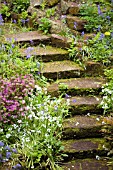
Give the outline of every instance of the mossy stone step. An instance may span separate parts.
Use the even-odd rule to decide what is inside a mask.
[[[105,123],[104,118],[103,116],[91,115],[78,115],[74,116],[75,117],[65,119],[63,125],[63,139],[80,138],[94,137],[98,137],[103,136],[103,133],[101,132],[102,126],[103,128],[105,124],[107,127],[107,123]]]
[[[64,153],[68,155],[69,156],[65,159],[71,160],[73,158],[78,158],[76,159],[83,158],[91,158],[91,157],[95,158],[97,154],[98,155],[101,156],[105,156],[109,150],[110,148],[110,146],[108,142],[103,138],[88,138],[90,139],[86,138],[88,139],[83,139],[73,140],[75,139],[70,140],[66,140],[62,141],[62,143],[64,147]]]
[[[33,55],[35,56],[40,60],[44,62],[53,61],[60,61],[64,60],[69,59],[68,52],[68,51],[63,49],[50,46],[46,46],[40,47],[41,46],[38,46],[34,47],[22,48],[21,47],[20,52],[23,57],[26,57],[28,55]]]
[[[68,60],[63,60],[65,61],[57,61],[44,63],[41,70],[41,74],[45,76],[47,78],[56,80],[57,79],[65,78],[76,77],[80,77],[81,73],[84,71],[82,67],[79,66],[79,65],[72,61]]]
[[[30,45],[37,45],[41,43],[45,44],[49,44],[50,42],[50,36],[48,36],[41,33],[43,32],[37,31],[28,31],[30,32],[25,32],[14,34],[8,34],[4,35],[5,41],[10,41],[10,39],[14,39],[15,41],[15,43],[26,44],[26,46],[28,42]]]
[[[78,96],[70,97],[66,95],[65,97],[67,101],[68,100],[69,100],[70,106],[69,113],[72,115],[77,115],[84,114],[84,115],[88,113],[101,114],[103,113],[103,111],[99,106],[100,103],[102,99],[100,96]]]
[[[59,80],[49,85],[47,89],[48,93],[52,95],[53,96],[57,96],[62,93],[65,92],[69,95],[74,96],[74,95],[83,94],[99,94],[99,93],[101,90],[102,85],[106,82],[105,81],[104,79],[99,77],[100,78],[92,77],[87,77],[85,78],[74,78]]]
[[[93,159],[84,159],[80,160],[82,159],[78,159],[65,163],[63,163],[63,167],[62,165],[63,170],[113,170],[113,166],[112,165],[108,165],[108,163],[106,159],[107,158],[104,158],[98,157],[98,154],[97,157],[97,159],[91,158]]]

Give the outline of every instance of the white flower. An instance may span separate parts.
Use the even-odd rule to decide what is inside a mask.
[[[102,125],[106,124],[103,120],[102,122]]]
[[[19,120],[16,122],[21,123],[22,123],[22,120]]]
[[[26,138],[26,142],[29,142],[31,140],[28,138]]]
[[[3,132],[3,129],[0,129],[0,132]]]
[[[78,126],[79,124],[79,122],[78,122],[74,125]]]
[[[98,121],[101,119],[97,118],[95,119]]]
[[[6,134],[6,138],[9,138],[11,135],[10,134]]]
[[[40,86],[36,85],[35,86],[35,87],[37,91],[41,91],[42,90]]]
[[[90,113],[87,113],[87,116],[90,116]]]
[[[100,158],[97,154],[96,156],[96,159],[99,160],[100,160]]]

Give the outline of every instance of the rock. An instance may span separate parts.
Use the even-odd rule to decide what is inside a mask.
[[[45,3],[45,6],[50,6],[50,7],[55,5],[61,0],[30,0],[30,2],[31,6],[35,7],[42,6],[40,5]]]
[[[41,5],[43,1],[44,0],[30,0],[30,5],[33,7],[37,7]]]
[[[79,4],[72,2],[67,2],[63,0],[61,0],[61,10],[63,14],[69,14],[74,15],[78,14],[79,10]]]
[[[36,21],[39,22],[40,18],[45,17],[46,14],[44,10],[38,9],[31,6],[30,6],[27,11],[28,11],[28,14],[29,12],[32,16],[35,12],[36,14]]]
[[[70,38],[65,37],[60,35],[54,34],[52,34],[51,37],[51,41],[52,45],[55,45],[57,47],[64,48],[68,49],[66,48],[69,48],[71,43],[72,43],[72,39]]]
[[[70,29],[80,31],[84,30],[84,27],[87,22],[86,21],[81,19],[81,18],[75,16],[71,16],[69,14],[66,18],[67,24]]]
[[[46,0],[47,2],[48,7],[49,6],[53,6],[57,4],[60,0]]]
[[[59,34],[65,31],[67,31],[66,28],[67,28],[65,24],[61,21],[59,20],[55,20],[57,21],[50,20],[51,24],[51,26],[50,33],[53,34]]]

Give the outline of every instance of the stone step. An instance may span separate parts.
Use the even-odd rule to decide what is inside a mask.
[[[68,160],[68,161],[73,159],[74,158],[78,159],[80,158],[84,159],[82,158],[95,158],[97,154],[99,156],[103,156],[107,155],[107,151],[108,152],[110,148],[110,144],[103,138],[86,138],[88,139],[83,139],[73,140],[75,139],[70,140],[66,140],[62,141],[62,143],[64,147],[64,153],[68,155],[68,157],[64,159]]]
[[[101,90],[102,85],[106,82],[105,81],[104,79],[99,77],[100,78],[92,77],[88,77],[84,78],[74,78],[57,80],[57,81],[49,85],[47,89],[48,93],[52,95],[53,96],[57,96],[63,93],[65,93],[72,96],[80,94],[82,95],[87,94],[99,94],[99,93]]]
[[[69,109],[69,113],[72,115],[80,115],[84,114],[84,115],[89,113],[98,114],[102,114],[103,112],[103,110],[99,107],[100,101],[101,103],[102,98],[98,96],[77,96],[71,97],[67,95],[64,97],[67,99],[64,99],[69,101],[70,108]]]
[[[108,161],[105,159],[107,158],[99,157],[97,154],[96,158],[88,159],[84,159],[80,160],[82,159],[77,159],[69,162],[63,163],[62,167],[63,169],[64,170],[112,170],[113,168],[113,166],[112,165],[108,165]]]
[[[69,59],[68,52],[68,51],[63,49],[50,46],[46,46],[40,47],[42,46],[38,46],[34,47],[22,48],[19,50],[22,56],[22,57],[26,57],[28,55],[33,56],[33,55],[35,56],[40,60],[44,62],[53,61],[60,61],[64,60]]]
[[[87,115],[77,115],[73,117],[69,118],[66,118],[63,123],[63,137],[61,138],[66,139],[81,138],[96,137],[100,137],[104,135],[106,134],[101,132],[103,127],[108,125],[110,123],[106,123],[105,118],[103,116],[97,115],[99,116],[95,115],[91,115],[89,114]]]
[[[50,36],[48,36],[41,33],[43,32],[39,31],[28,31],[30,32],[25,32],[14,34],[8,34],[4,35],[5,41],[11,41],[11,39],[14,39],[16,44],[17,43],[24,45],[22,44],[25,44],[27,45],[27,43],[31,45],[37,45],[42,43],[43,44],[49,44],[50,42]]]
[[[69,60],[66,60],[62,61],[58,61],[43,63],[43,65],[41,69],[41,74],[45,76],[47,78],[56,80],[57,79],[65,78],[76,77],[80,77],[80,76],[84,70],[84,69],[74,62]]]

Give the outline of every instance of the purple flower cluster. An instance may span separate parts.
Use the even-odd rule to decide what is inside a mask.
[[[0,158],[0,164],[2,162],[6,162],[7,161],[11,158],[12,154],[13,153],[17,154],[17,150],[15,148],[11,149],[9,146],[5,146],[4,142],[0,141],[0,151],[1,149]]]
[[[13,77],[9,80],[0,78],[0,104],[1,102],[0,109],[0,121],[2,121],[4,123],[11,122],[16,119],[14,118],[19,118],[20,116],[24,116],[27,110],[25,98],[29,95],[33,93],[32,92],[35,86],[35,81],[32,75],[29,74],[24,76],[19,76]]]
[[[2,15],[0,13],[0,25],[3,25],[4,23],[4,21]]]

